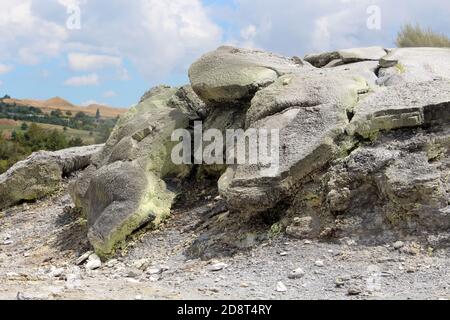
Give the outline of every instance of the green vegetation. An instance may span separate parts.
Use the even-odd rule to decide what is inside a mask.
[[[450,47],[450,38],[446,35],[435,32],[429,28],[425,29],[418,25],[406,24],[399,33],[395,44],[399,47]]]
[[[77,136],[69,140],[63,132],[57,129],[49,130],[33,123],[25,130],[12,131],[10,140],[5,138],[2,132],[0,132],[0,173],[3,173],[15,163],[25,158],[33,152],[41,150],[47,150],[54,151],[70,147],[81,146],[83,145],[83,140]]]
[[[64,113],[60,110],[54,110],[49,114],[44,113],[38,108],[30,106],[22,106],[15,103],[8,103],[4,101],[8,96],[3,97],[5,98],[0,98],[0,119],[11,119],[37,123],[57,125],[74,129],[89,131],[97,131],[98,128],[103,133],[105,126],[111,129],[115,126],[117,119],[111,118],[102,118],[99,109],[95,116],[89,116],[83,112],[79,112],[73,116],[70,111]]]
[[[14,103],[7,103],[3,100],[10,98],[6,94],[0,101],[0,174],[4,172],[12,166],[16,162],[24,159],[33,152],[41,150],[45,150],[54,151],[71,147],[86,145],[97,143],[104,143],[109,137],[118,119],[119,118],[103,118],[98,109],[95,116],[88,115],[83,112],[79,112],[74,115],[70,111],[64,112],[60,110],[52,110],[49,115],[36,107],[17,105]]]

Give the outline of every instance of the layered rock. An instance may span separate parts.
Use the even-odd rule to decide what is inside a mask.
[[[448,173],[450,168],[450,132],[448,127],[432,130],[414,129],[389,133],[382,136],[376,142],[361,146],[347,157],[335,161],[328,170],[305,182],[302,187],[292,200],[292,205],[288,212],[291,217],[291,222],[287,227],[287,233],[297,238],[328,237],[352,237],[365,244],[392,241],[401,237],[420,236],[434,245],[450,243],[450,235],[448,231],[450,227],[450,182]],[[432,240],[440,238],[440,243]]]
[[[83,169],[90,165],[92,159],[101,149],[102,145],[94,145],[94,146],[71,148],[54,152],[41,151],[33,154],[25,160],[17,163],[6,172],[0,176],[0,210],[24,201],[32,201],[37,200],[51,194],[59,189],[63,177],[68,176],[72,173]]]
[[[234,208],[249,208],[265,210],[273,206],[287,194],[299,180],[334,157],[339,151],[333,141],[344,129],[348,122],[347,113],[357,104],[359,94],[369,91],[369,82],[373,85],[375,74],[368,75],[370,67],[364,66],[357,70],[349,68],[322,70],[311,67],[298,58],[285,58],[262,52],[228,47],[222,47],[217,50],[204,56],[191,66],[190,77],[193,88],[213,111],[216,119],[230,119],[228,115],[235,114],[237,110],[244,110],[245,127],[242,127],[242,120],[238,117],[229,127],[272,129],[280,130],[281,142],[283,150],[280,161],[280,170],[274,175],[268,176],[262,173],[266,169],[251,165],[243,165],[229,168],[219,182],[220,192]],[[379,58],[380,51],[375,49],[369,50],[361,50],[359,54],[371,53],[367,59],[353,58],[352,62]],[[213,124],[217,127],[224,126],[207,119],[207,129]],[[227,103],[229,109],[223,109]]]
[[[357,48],[347,49],[322,53],[307,54],[304,58],[304,60],[310,63],[314,66],[319,68],[326,67],[335,67],[340,65],[364,61],[378,61],[386,55],[386,50],[380,47],[369,47],[365,48]]]
[[[223,47],[201,57],[189,70],[191,85],[180,88],[157,87],[145,94],[139,105],[126,114],[118,124],[106,145],[80,179],[71,187],[73,200],[88,216],[89,238],[98,254],[106,257],[135,230],[151,221],[155,227],[169,215],[177,187],[167,182],[182,180],[190,171],[191,167],[174,165],[170,158],[172,148],[171,133],[178,128],[192,129],[192,121],[202,120],[204,130],[250,129],[277,130],[280,144],[270,145],[271,154],[278,157],[274,167],[264,164],[219,165],[215,166],[200,165],[196,172],[212,172],[212,176],[221,175],[218,184],[219,191],[226,204],[215,224],[209,224],[206,245],[221,246],[211,233],[238,232],[247,217],[279,216],[279,222],[289,234],[299,237],[326,237],[355,235],[369,242],[387,238],[396,234],[440,234],[449,229],[449,146],[450,104],[448,70],[448,49],[399,49],[388,52],[380,47],[350,49],[298,58],[287,58],[260,51]],[[198,240],[196,248],[202,248],[204,243]],[[234,234],[225,238],[235,238]]]
[[[228,63],[233,76],[225,73],[223,77],[211,66],[214,59],[221,56],[223,48],[209,54],[194,64],[193,69],[200,78],[192,79],[194,85],[201,83],[200,77],[212,77],[215,82],[201,84],[196,91],[215,113],[226,102],[231,102],[245,112],[245,129],[278,129],[280,138],[278,171],[266,174],[266,167],[259,165],[230,165],[219,181],[219,191],[230,207],[241,213],[260,214],[288,207],[288,213],[298,215],[288,229],[288,233],[308,237],[348,236],[352,234],[370,235],[370,239],[382,238],[392,234],[448,230],[448,128],[450,124],[450,115],[448,71],[450,49],[435,49],[419,48],[386,50],[376,47],[344,50],[306,56],[305,60],[318,68],[313,68],[306,63],[301,67],[286,70],[252,86],[237,98],[226,91],[215,91],[214,96],[206,89],[224,86],[234,93],[234,86],[249,88],[234,80],[245,78],[247,70],[240,56],[233,56],[232,52],[242,52],[238,49],[226,48],[227,57],[221,63],[220,70],[225,70]],[[430,158],[426,150],[434,150],[440,155]],[[276,71],[277,65],[270,67],[263,59],[265,68]],[[356,165],[361,171],[357,174],[352,171],[352,164]],[[343,215],[348,211],[352,213],[347,221]],[[344,176],[342,169],[352,172]],[[334,186],[333,180],[342,181]],[[421,150],[410,149],[414,146]]]
[[[348,135],[358,135],[368,138],[380,132],[409,127],[430,126],[450,123],[450,81],[448,80],[437,80],[433,81],[416,83],[405,83],[404,85],[381,88],[367,97],[356,106],[354,110],[355,115],[347,129]]]

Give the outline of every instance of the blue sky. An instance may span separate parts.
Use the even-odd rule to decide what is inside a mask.
[[[418,23],[443,33],[449,32],[450,1],[446,0],[378,0],[186,0],[111,0],[107,2],[100,0],[1,0],[0,5],[0,95],[8,94],[18,98],[46,99],[55,96],[60,96],[77,104],[104,103],[117,107],[128,107],[136,102],[147,89],[158,84],[180,85],[188,83],[187,70],[190,64],[202,54],[224,44],[263,49],[286,55],[302,56],[310,52],[361,46],[380,45],[392,48],[397,31],[405,22]],[[79,29],[67,26],[68,22],[80,22]],[[368,27],[368,21],[376,21],[379,27]]]

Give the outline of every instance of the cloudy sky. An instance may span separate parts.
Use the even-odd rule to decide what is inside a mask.
[[[446,0],[303,0],[76,0],[0,0],[0,96],[7,94],[20,98],[46,99],[58,95],[80,105],[96,101],[119,107],[127,107],[135,103],[143,92],[152,86],[159,84],[180,85],[188,82],[187,71],[190,64],[203,53],[214,49],[222,44],[259,48],[287,55],[302,56],[308,52],[371,45],[393,46],[395,36],[401,25],[408,22],[420,23],[443,33],[450,32],[450,2]]]

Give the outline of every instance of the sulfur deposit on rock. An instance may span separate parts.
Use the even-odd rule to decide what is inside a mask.
[[[249,99],[253,96],[256,91],[271,84],[281,76],[290,73],[298,72],[307,67],[303,63],[301,59],[292,59],[261,51],[251,50],[224,46],[210,53],[206,54],[197,61],[190,67],[189,76],[193,90],[206,102],[210,104],[228,104],[239,103]]]
[[[305,232],[293,219],[287,230],[288,234],[298,238],[327,237],[352,237],[363,243],[368,244],[387,241],[412,235],[421,236],[425,241],[430,234],[445,235],[450,226],[449,196],[450,186],[449,182],[450,162],[450,132],[448,127],[444,129],[413,129],[388,133],[379,138],[376,142],[360,147],[347,157],[335,161],[328,170],[307,181],[294,197],[288,215],[310,219],[310,228]],[[442,237],[442,244],[450,239]]]
[[[24,201],[33,201],[44,197],[58,190],[60,184],[64,176],[67,176],[76,171],[84,169],[91,163],[91,159],[100,151],[102,145],[95,145],[93,146],[73,148],[54,152],[41,151],[33,154],[25,160],[17,163],[6,172],[0,176],[0,210]]]
[[[299,238],[316,238],[353,237],[368,243],[389,241],[398,237],[417,236],[427,240],[431,237],[445,243],[449,227],[450,108],[449,49],[431,49],[417,48],[386,50],[379,47],[359,48],[306,56],[305,60],[283,57],[266,52],[228,47],[222,47],[201,57],[189,70],[191,86],[172,88],[165,86],[154,88],[145,94],[140,103],[121,119],[106,145],[71,189],[72,199],[88,216],[89,240],[99,255],[108,256],[137,228],[152,221],[154,227],[170,214],[177,190],[175,181],[190,181],[196,177],[198,183],[207,185],[206,177],[221,176],[217,183],[220,196],[216,206],[206,210],[202,232],[187,251],[193,256],[212,256],[210,248],[226,248],[227,253],[236,248],[243,248],[282,231]],[[279,147],[270,147],[280,156],[275,170],[268,172],[264,166],[251,164],[188,167],[174,165],[170,158],[172,148],[171,133],[178,128],[192,129],[193,121],[203,120],[203,130],[214,129],[224,133],[227,129],[277,129],[279,133]],[[265,223],[268,230],[260,231]]]
[[[242,50],[226,48],[226,59],[220,62],[220,70],[230,68],[233,76],[216,71],[211,62],[224,54],[222,48],[205,56],[192,66],[197,78],[191,77],[192,83],[198,94],[212,110],[219,109],[224,102],[233,102],[235,108],[245,110],[245,129],[251,128],[278,129],[280,134],[279,169],[275,174],[264,174],[266,168],[253,165],[230,165],[219,181],[219,190],[229,207],[242,214],[262,214],[283,211],[281,221],[288,233],[298,237],[313,237],[356,236],[367,242],[381,240],[394,235],[419,234],[426,237],[427,232],[442,234],[449,226],[449,156],[448,133],[450,115],[448,71],[450,50],[418,48],[386,50],[377,47],[344,50],[306,56],[305,60],[318,68],[312,68],[306,63],[302,63],[303,67],[286,69],[254,85],[238,97],[230,95],[228,91],[207,91],[224,83],[227,88],[242,87],[249,88],[248,82],[243,87],[238,79],[246,79],[247,73],[242,57],[232,55]],[[265,68],[276,70],[278,64],[270,68],[263,58]],[[214,82],[200,82],[203,77]],[[430,157],[429,150],[439,153]],[[285,222],[290,219],[296,220],[291,224]]]
[[[172,163],[171,158],[172,149],[176,143],[171,141],[171,136],[174,130],[188,128],[192,119],[200,117],[196,113],[204,107],[189,87],[175,88],[162,86],[153,89],[145,95],[141,102],[120,120],[102,151],[80,179],[71,186],[71,194],[75,203],[82,208],[88,218],[89,232],[88,237],[98,255],[107,256],[114,252],[115,247],[121,244],[130,234],[141,226],[151,222],[156,226],[169,215],[176,192],[168,187],[168,179],[178,179],[187,175],[190,169],[185,166],[177,166]]]

